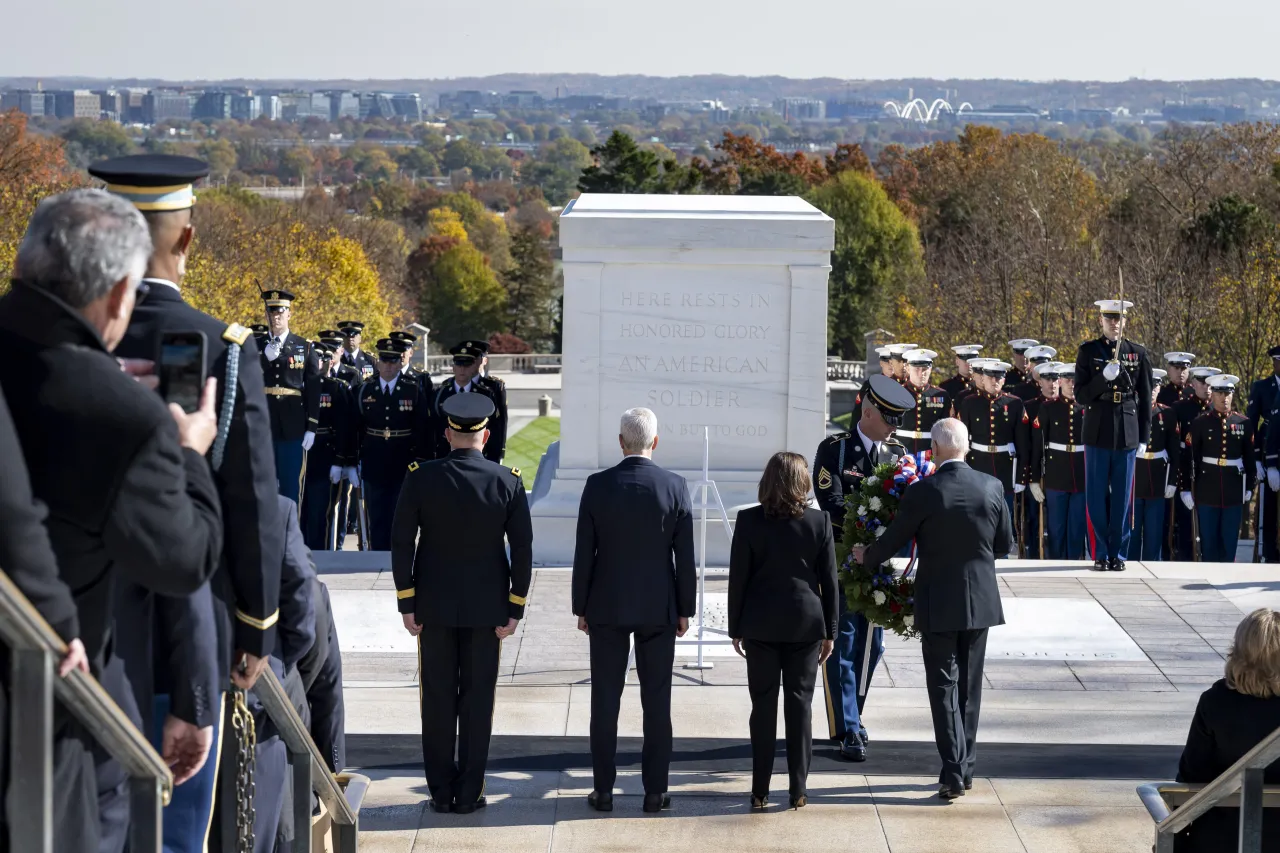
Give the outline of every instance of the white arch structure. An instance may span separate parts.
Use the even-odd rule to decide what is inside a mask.
[[[915,98],[904,105],[900,105],[896,102],[891,100],[886,102],[883,108],[901,119],[910,119],[914,116],[917,121],[924,123],[935,121],[943,111],[953,114],[960,114],[968,110],[972,112],[973,108],[970,103],[964,102],[957,108],[953,108],[949,102],[941,98],[936,99],[932,104],[926,105],[925,101],[919,98]]]

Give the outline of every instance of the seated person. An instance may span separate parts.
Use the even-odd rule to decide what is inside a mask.
[[[1225,669],[1225,676],[1201,695],[1179,765],[1178,782],[1208,784],[1280,726],[1280,612],[1262,607],[1247,616],[1237,628]],[[1179,836],[1174,849],[1180,853],[1219,853],[1237,848],[1239,816],[1237,808],[1216,808],[1201,817]],[[1263,850],[1280,850],[1280,813],[1270,809],[1264,812]],[[1280,761],[1267,768],[1264,779],[1266,785],[1280,785]]]

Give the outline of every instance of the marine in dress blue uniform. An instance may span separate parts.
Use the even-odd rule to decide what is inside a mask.
[[[1030,373],[1026,355],[1027,350],[1038,346],[1040,342],[1034,339],[1024,338],[1009,341],[1008,343],[1013,354],[1012,363],[1005,378],[1005,389],[1012,394],[1013,389],[1025,383],[1030,377]]]
[[[372,550],[390,550],[393,518],[401,487],[410,463],[429,459],[430,404],[417,383],[403,377],[401,370],[402,345],[388,338],[377,341],[379,375],[362,386],[357,397],[358,418],[359,472],[370,527],[369,542]]]
[[[1211,410],[1208,379],[1223,372],[1219,368],[1208,366],[1198,366],[1190,369],[1188,384],[1193,391],[1189,397],[1176,403],[1173,407],[1178,442],[1184,445],[1193,422],[1201,415]],[[1174,559],[1185,562],[1193,561],[1196,557],[1196,544],[1192,509],[1181,500],[1173,500],[1174,512]],[[1179,455],[1177,467],[1177,493],[1190,492],[1193,472],[1190,454],[1182,451]]]
[[[978,378],[979,392],[962,399],[957,416],[969,431],[971,446],[965,460],[971,467],[998,478],[1004,486],[1007,506],[1015,523],[1015,536],[1022,542],[1022,530],[1016,519],[1014,497],[1024,490],[1029,478],[1030,449],[1025,445],[1026,431],[1019,426],[1029,425],[1021,399],[1003,391],[1003,383],[1012,365],[995,359],[976,359],[970,364]]]
[[[1084,448],[1080,441],[1083,428],[1083,407],[1074,399],[1073,366],[1059,363],[1051,368],[1058,381],[1059,393],[1056,398],[1047,400],[1038,405],[1032,424],[1032,477],[1031,490],[1037,503],[1043,498],[1048,542],[1048,556],[1053,559],[1077,560],[1083,558],[1086,542],[1085,482]]]
[[[1157,402],[1171,408],[1181,401],[1192,398],[1194,392],[1189,382],[1190,368],[1196,356],[1192,353],[1180,351],[1163,353],[1169,370],[1164,371],[1164,381],[1158,384]]]
[[[1254,436],[1257,465],[1256,475],[1259,482],[1265,478],[1263,462],[1266,454],[1267,433],[1271,426],[1271,412],[1280,407],[1280,362],[1280,346],[1270,348],[1268,353],[1272,360],[1272,374],[1252,383],[1245,414]],[[1265,563],[1280,563],[1280,544],[1277,539],[1280,516],[1276,511],[1276,494],[1260,487],[1258,491],[1258,516],[1261,521],[1260,534],[1260,556]]]
[[[1056,358],[1058,352],[1054,347],[1045,345],[1037,345],[1024,351],[1023,358],[1026,367],[1023,372],[1024,380],[1016,384],[1011,384],[1007,378],[1005,386],[1007,391],[1025,402],[1040,395],[1040,385],[1036,368],[1041,365],[1046,364]]]
[[[892,463],[906,454],[906,448],[893,437],[893,431],[915,404],[915,398],[902,386],[887,376],[873,375],[866,385],[866,401],[855,414],[853,430],[828,436],[818,447],[814,464],[814,490],[819,506],[830,514],[835,538],[840,541],[846,511],[845,498],[858,493],[863,479],[872,475],[877,464]],[[861,718],[867,696],[858,696],[867,644],[871,644],[870,669],[866,676],[868,691],[877,665],[883,654],[883,628],[871,629],[865,616],[847,609],[845,596],[842,591],[838,598],[840,611],[835,647],[822,670],[830,738],[839,743],[842,757],[852,761],[866,761],[869,737]],[[882,437],[878,441],[864,431],[864,426]]]
[[[487,343],[468,339],[449,348],[453,359],[453,379],[444,379],[435,391],[432,410],[435,415],[434,458],[443,458],[449,454],[448,442],[443,433],[443,406],[452,397],[461,394],[477,392],[489,397],[496,410],[489,423],[490,437],[483,450],[485,458],[500,464],[505,452],[508,417],[506,389],[502,380],[482,373],[486,360]]]
[[[1023,356],[1026,364],[1025,379],[1022,383],[1009,388],[1009,392],[1023,401],[1024,413],[1023,429],[1028,430],[1023,437],[1024,443],[1019,446],[1025,447],[1029,458],[1032,453],[1028,421],[1034,420],[1036,407],[1030,401],[1040,399],[1042,385],[1037,369],[1053,361],[1057,354],[1057,349],[1046,345],[1036,345],[1024,351]],[[1024,492],[1015,499],[1015,507],[1019,515],[1014,518],[1022,518],[1020,535],[1026,559],[1041,559],[1040,515],[1042,508],[1040,502]],[[1028,484],[1036,479],[1029,469],[1028,474]]]
[[[904,414],[902,422],[895,431],[896,439],[913,455],[931,451],[931,430],[937,421],[950,416],[952,404],[951,397],[946,391],[930,382],[931,373],[937,352],[926,349],[913,349],[904,354],[907,376],[903,387],[915,398],[915,407]]]
[[[134,637],[133,647],[143,649],[136,666],[154,665],[157,691],[169,685],[169,699],[199,726],[214,725],[215,750],[222,733],[221,726],[229,698],[222,693],[230,679],[232,663],[248,655],[265,659],[275,645],[283,542],[270,425],[261,372],[257,368],[258,349],[247,327],[222,322],[186,304],[180,293],[182,262],[192,242],[191,209],[195,202],[194,182],[208,174],[208,165],[192,158],[169,155],[132,155],[95,163],[88,172],[107,183],[107,190],[130,200],[146,217],[156,244],[144,282],[149,289],[139,299],[125,337],[115,351],[119,357],[155,359],[163,332],[201,331],[206,337],[209,374],[219,380],[219,433],[209,457],[221,503],[224,526],[223,562],[204,593],[166,600],[155,616],[156,636],[166,638],[167,655],[151,656],[150,646]],[[202,851],[212,815],[217,764],[212,755],[198,775],[177,789],[165,813],[166,849]],[[122,649],[136,626],[149,634],[153,621],[116,617]]]
[[[1171,532],[1170,501],[1176,495],[1179,452],[1181,447],[1174,410],[1156,399],[1153,403],[1149,442],[1145,453],[1135,459],[1134,515],[1130,554],[1140,561],[1155,561],[1165,559],[1167,535]],[[1159,385],[1166,375],[1166,370],[1152,369],[1153,385]]]
[[[954,357],[956,372],[953,376],[939,383],[939,387],[950,395],[954,412],[961,398],[974,391],[971,368],[969,364],[970,359],[980,357],[983,346],[979,344],[964,344],[951,347]]]
[[[1149,435],[1152,389],[1151,366],[1145,348],[1125,338],[1117,347],[1117,340],[1124,328],[1126,312],[1134,303],[1116,300],[1102,300],[1095,303],[1100,309],[1103,335],[1080,346],[1075,366],[1077,399],[1085,407],[1084,430],[1087,505],[1091,551],[1095,571],[1124,571],[1131,533],[1134,463],[1137,455],[1145,453]]]
[[[332,373],[332,362],[335,349],[321,340],[312,344],[320,362],[318,422],[315,443],[309,452],[305,484],[302,531],[306,546],[312,550],[335,550],[339,526],[345,528],[345,523],[338,525],[340,499],[343,495],[345,471],[356,465],[355,408],[352,390],[348,385]]]
[[[288,325],[294,295],[286,291],[275,289],[263,292],[270,330],[260,358],[271,423],[279,493],[302,507],[302,487],[305,476],[307,453],[314,443],[319,411],[319,362],[307,340],[289,331]]]
[[[1248,418],[1230,409],[1239,378],[1221,373],[1210,379],[1212,410],[1196,418],[1184,442],[1193,471],[1192,492],[1180,495],[1183,503],[1194,507],[1199,524],[1202,560],[1206,562],[1234,562],[1243,508],[1249,501],[1257,484],[1252,430]]]

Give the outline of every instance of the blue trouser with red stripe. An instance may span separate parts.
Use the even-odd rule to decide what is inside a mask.
[[[1110,450],[1093,446],[1085,446],[1086,500],[1091,559],[1123,560],[1127,558],[1131,533],[1131,515],[1136,448]]]

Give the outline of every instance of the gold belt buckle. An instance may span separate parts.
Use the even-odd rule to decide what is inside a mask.
[[[1117,404],[1121,403],[1122,396],[1121,392],[1117,391],[1113,393],[1113,402]]]
[[[390,438],[390,430],[385,428],[382,432],[382,436],[384,440]]]
[[[1067,452],[1074,452],[1074,445],[1072,444],[1066,444]]]

